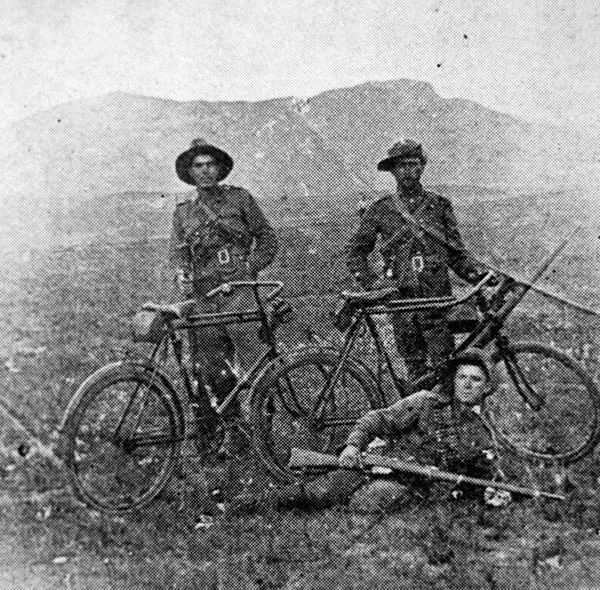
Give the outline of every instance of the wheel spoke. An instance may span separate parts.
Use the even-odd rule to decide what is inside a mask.
[[[530,457],[571,461],[581,457],[591,449],[597,440],[598,422],[598,392],[593,382],[581,367],[562,352],[541,344],[517,343],[512,346],[508,362],[499,362],[496,366],[498,381],[497,391],[486,403],[487,411],[499,439],[518,452]]]
[[[120,366],[111,374],[102,373],[96,383],[93,379],[67,421],[66,435],[67,461],[76,493],[92,507],[109,512],[117,512],[145,504],[159,492],[168,478],[178,454],[181,437],[180,424],[170,400],[151,378],[150,374],[136,367]]]
[[[261,457],[272,474],[280,479],[287,480],[296,477],[287,467],[291,448],[298,447],[324,452],[336,452],[344,443],[355,420],[377,403],[376,386],[350,362],[345,365],[327,399],[322,399],[322,393],[329,383],[339,360],[336,355],[308,349],[304,354],[297,354],[287,363],[278,362],[277,368],[261,382],[256,383],[253,398],[253,431],[254,443]],[[320,404],[319,410],[315,416],[316,404]]]

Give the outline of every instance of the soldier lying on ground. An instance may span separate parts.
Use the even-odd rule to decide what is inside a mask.
[[[266,492],[259,496],[241,495],[233,500],[230,513],[248,512],[267,507],[282,509],[295,507],[304,508],[321,508],[350,503],[350,507],[365,510],[387,508],[407,502],[416,495],[425,496],[431,484],[416,477],[399,474],[392,477],[360,471],[361,453],[374,438],[395,438],[399,443],[402,458],[472,477],[491,479],[495,473],[492,435],[481,414],[481,404],[484,398],[492,392],[493,382],[491,371],[484,357],[480,352],[473,350],[458,356],[451,365],[452,388],[437,387],[430,391],[421,391],[404,398],[387,408],[370,411],[355,425],[339,458],[340,468],[309,481],[303,481]],[[481,488],[458,487],[453,488],[452,495],[483,498],[484,492]],[[447,388],[454,391],[448,395],[442,394]],[[506,493],[496,492],[507,499]]]

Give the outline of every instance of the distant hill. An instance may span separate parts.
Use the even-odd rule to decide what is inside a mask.
[[[264,202],[276,202],[298,212],[303,204],[321,198],[331,204],[368,187],[390,187],[389,176],[376,172],[375,165],[392,143],[402,136],[420,138],[430,156],[425,183],[457,186],[498,188],[575,187],[579,176],[594,167],[581,139],[563,129],[528,123],[465,100],[440,98],[429,84],[410,80],[399,80],[328,91],[306,100],[287,98],[258,102],[182,102],[118,93],[68,103],[34,115],[0,131],[0,201],[2,208],[0,245],[6,246],[21,241],[40,246],[62,241],[61,230],[81,204],[111,194],[132,193],[173,194],[187,189],[175,176],[174,160],[194,137],[204,137],[231,152],[236,164],[228,182],[248,187]]]

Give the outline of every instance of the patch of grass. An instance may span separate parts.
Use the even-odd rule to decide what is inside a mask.
[[[5,428],[0,456],[0,489],[6,502],[0,506],[0,540],[5,552],[2,564],[19,574],[40,567],[45,579],[76,588],[202,589],[233,588],[306,590],[426,588],[430,590],[456,588],[523,589],[592,587],[600,577],[599,497],[600,456],[597,452],[568,471],[577,488],[565,503],[522,501],[500,510],[484,508],[472,502],[450,502],[446,488],[431,501],[407,507],[395,513],[369,516],[353,515],[343,508],[313,512],[268,513],[226,519],[219,506],[244,489],[259,490],[267,484],[260,467],[249,457],[205,468],[193,455],[186,455],[178,474],[148,509],[113,518],[85,509],[67,492],[51,494],[66,487],[66,473],[34,453],[23,457],[16,452],[23,435]],[[24,286],[19,304],[36,322],[9,322],[20,340],[47,347],[41,355],[16,357],[12,370],[0,373],[0,385],[16,414],[43,441],[49,444],[65,408],[77,385],[95,369],[131,350],[125,316],[146,299],[157,298],[154,283],[166,280],[161,266],[156,274],[135,270],[156,268],[157,254],[140,252],[132,262],[116,248],[95,246],[59,257],[51,264],[42,257]],[[282,328],[282,334],[292,346],[305,326],[329,326],[328,310],[321,302],[341,288],[342,265],[315,272],[297,273],[302,257],[296,251],[286,273],[300,320]],[[550,331],[524,315],[515,314],[511,332],[521,337],[542,337]],[[530,485],[535,474],[524,473],[522,484]],[[373,354],[369,343],[362,343],[361,354]],[[53,563],[57,557],[66,557],[66,563]],[[587,328],[579,339],[588,338]]]

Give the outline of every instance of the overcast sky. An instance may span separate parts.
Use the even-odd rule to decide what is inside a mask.
[[[407,77],[431,82],[441,96],[471,98],[489,107],[530,119],[541,119],[584,127],[599,124],[600,86],[600,3],[595,0],[506,0],[496,3],[485,0],[43,0],[0,0],[0,113],[4,124],[62,102],[118,90],[181,100],[256,100],[284,96],[309,96],[325,90],[375,80],[386,80]]]

